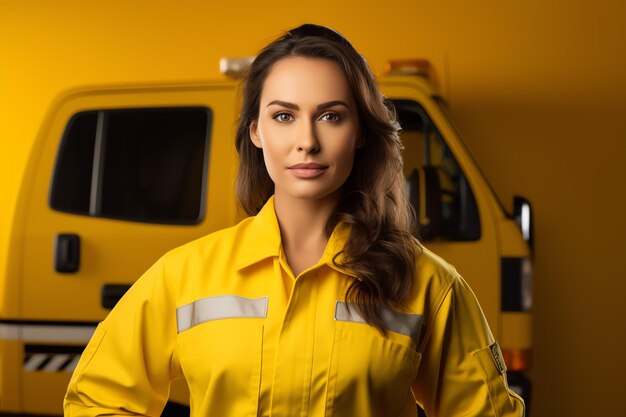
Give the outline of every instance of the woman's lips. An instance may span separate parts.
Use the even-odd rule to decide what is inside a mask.
[[[314,163],[301,163],[288,167],[289,171],[295,176],[299,178],[314,178],[324,173],[328,166],[323,165]]]

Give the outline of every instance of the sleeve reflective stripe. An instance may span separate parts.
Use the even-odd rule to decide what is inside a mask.
[[[253,298],[249,298],[233,295],[223,295],[200,299],[186,305],[177,308],[177,324],[178,334],[202,323],[213,320],[229,318],[266,318],[267,314],[268,297]]]
[[[422,315],[418,314],[410,314],[397,312],[381,307],[380,312],[384,327],[388,330],[408,336],[417,344],[421,328],[422,320]],[[362,323],[366,323],[365,319],[361,316],[354,303],[348,303],[337,301],[335,311],[335,320],[340,321]],[[350,308],[348,311],[348,304]]]

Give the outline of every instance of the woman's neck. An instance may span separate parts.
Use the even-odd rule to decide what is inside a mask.
[[[325,233],[326,225],[338,201],[338,197],[332,196],[319,200],[301,199],[278,193],[274,197],[275,212],[280,228],[283,249],[287,262],[296,276],[306,269],[317,263],[323,254],[328,238]]]

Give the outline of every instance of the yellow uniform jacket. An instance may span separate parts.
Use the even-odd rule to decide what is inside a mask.
[[[64,404],[65,416],[132,415],[159,415],[167,399],[171,379],[183,376],[189,385],[192,416],[240,417],[249,416],[291,417],[296,416],[397,417],[416,416],[416,400],[430,417],[459,416],[524,416],[523,401],[508,389],[501,356],[474,294],[454,268],[423,247],[417,261],[416,284],[405,311],[381,310],[387,335],[364,323],[357,310],[343,301],[346,288],[355,277],[332,262],[349,235],[349,228],[340,223],[335,229],[319,262],[295,277],[282,253],[280,233],[271,198],[259,214],[233,227],[213,233],[167,253],[139,279],[95,331],[71,379]]]

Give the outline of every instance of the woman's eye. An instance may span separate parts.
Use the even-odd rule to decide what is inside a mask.
[[[324,113],[326,114],[322,115],[321,119],[330,122],[337,122],[341,120],[341,115],[336,113]]]
[[[280,122],[287,122],[291,120],[292,120],[292,116],[288,113],[279,113],[273,116],[274,119]]]

